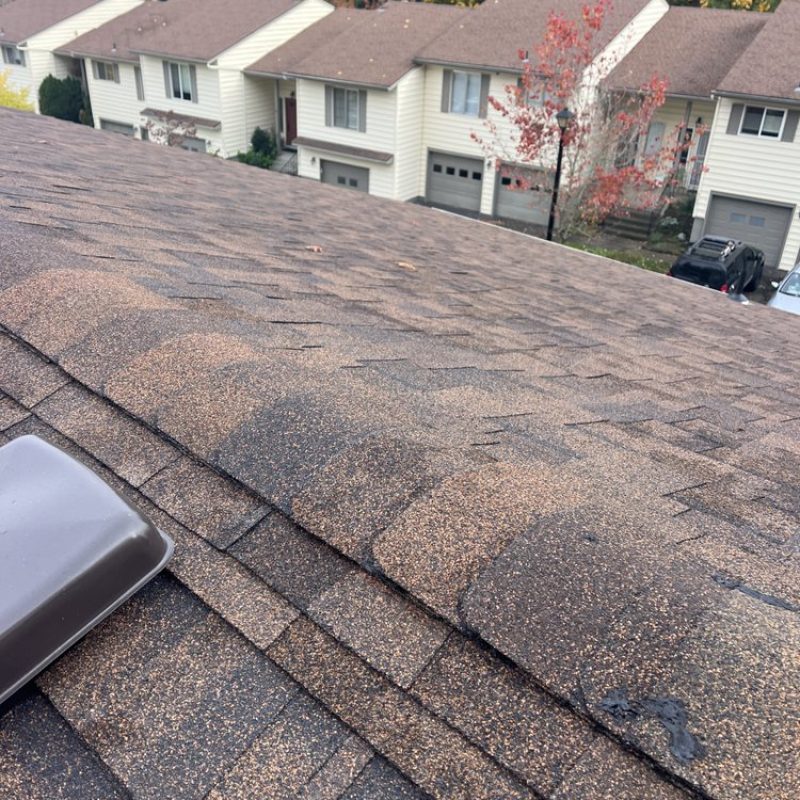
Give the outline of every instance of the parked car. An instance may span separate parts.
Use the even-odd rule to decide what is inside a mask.
[[[772,283],[773,288],[777,290],[773,296],[768,302],[768,306],[796,314],[800,314],[800,263],[798,263],[786,276],[782,281]]]
[[[752,291],[756,289],[762,277],[764,266],[764,255],[762,251],[743,242],[716,236],[704,236],[688,248],[674,263],[667,274],[673,277],[734,295]]]

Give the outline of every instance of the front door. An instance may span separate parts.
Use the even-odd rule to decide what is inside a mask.
[[[291,146],[297,136],[297,111],[296,98],[288,98],[284,98],[285,107],[285,123],[286,127],[285,134],[285,145]]]

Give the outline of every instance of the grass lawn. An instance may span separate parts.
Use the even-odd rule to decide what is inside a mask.
[[[644,269],[664,274],[674,260],[674,256],[666,255],[662,257],[655,254],[651,255],[638,251],[633,251],[604,247],[582,242],[567,242],[568,246],[625,263],[631,264]]]

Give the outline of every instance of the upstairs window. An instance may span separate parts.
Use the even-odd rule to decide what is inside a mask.
[[[366,128],[366,114],[367,92],[363,90],[326,86],[326,126],[331,127],[336,127],[365,132]]]
[[[4,64],[15,66],[25,66],[26,62],[24,52],[15,46],[9,45],[2,45],[2,56]]]
[[[487,116],[488,93],[490,76],[486,74],[456,70],[444,70],[441,111],[445,113],[450,113],[483,118]]]
[[[786,114],[785,110],[754,106],[746,106],[742,118],[740,133],[776,139],[780,138],[782,133]]]
[[[163,62],[164,66],[165,87],[168,98],[186,100],[194,103],[198,102],[196,71],[195,66],[183,63]]]
[[[109,62],[96,61],[92,60],[92,66],[93,76],[95,80],[104,81],[111,81],[116,83],[120,83],[119,74],[119,68],[117,64]]]

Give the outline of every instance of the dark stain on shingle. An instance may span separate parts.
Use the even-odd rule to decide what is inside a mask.
[[[601,708],[619,721],[634,721],[640,719],[656,719],[669,734],[669,750],[680,764],[688,764],[697,759],[703,758],[707,753],[706,748],[697,737],[688,730],[688,715],[684,702],[675,698],[644,698],[638,701],[629,698],[625,687],[611,690],[599,704]]]
[[[773,607],[796,613],[800,613],[800,606],[794,604],[781,598],[762,592],[745,584],[740,580],[732,576],[722,573],[716,573],[712,575],[713,581],[724,588],[737,591],[747,596]]]

